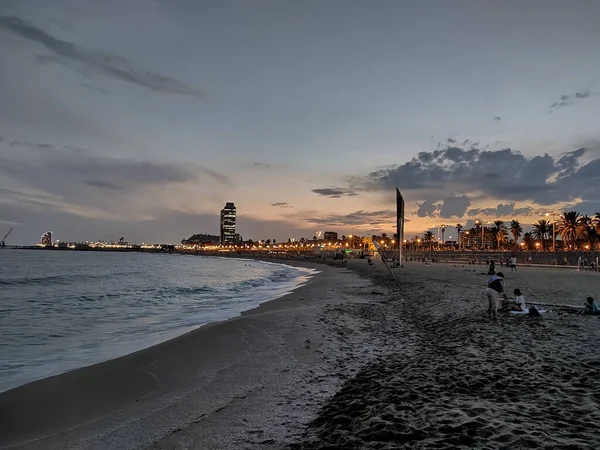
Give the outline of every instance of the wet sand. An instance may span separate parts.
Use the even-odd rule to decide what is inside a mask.
[[[486,301],[483,295],[486,277],[466,266],[409,264],[398,273],[402,283],[400,299],[388,299],[389,315],[403,309],[402,319],[413,332],[414,339],[404,352],[390,352],[381,360],[367,365],[332,398],[310,425],[303,439],[290,447],[294,449],[474,448],[598,448],[600,440],[600,317],[560,315],[554,311],[538,318],[504,316],[496,323],[490,322],[485,313]],[[600,295],[600,274],[561,270],[525,268],[514,274],[504,271],[508,289],[521,288],[530,301],[581,305],[587,295]],[[361,273],[370,273],[374,279],[385,277],[382,266],[375,267],[355,266]],[[390,340],[403,337],[385,333]]]
[[[485,317],[486,301],[483,294],[486,278],[479,267],[410,263],[395,272],[403,285],[399,292],[381,261],[370,267],[364,260],[352,260],[341,268],[304,262],[294,263],[324,271],[300,290],[229,321],[206,326],[179,338],[126,357],[37,382],[0,395],[0,448],[89,449],[226,449],[287,448],[298,449],[419,448],[599,448],[600,435],[600,317],[550,314],[537,318],[504,316],[495,324]],[[587,295],[600,295],[600,274],[522,267],[516,275],[506,272],[508,289],[521,288],[528,300],[567,304],[582,303]]]

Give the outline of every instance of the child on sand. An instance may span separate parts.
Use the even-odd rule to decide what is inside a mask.
[[[587,302],[585,306],[585,313],[587,314],[596,315],[600,315],[600,309],[593,299],[593,297],[587,297]]]
[[[500,309],[499,311],[503,312],[508,311],[525,311],[526,309],[525,298],[522,293],[520,289],[516,288],[513,292],[516,297],[514,301],[510,302],[506,302]]]

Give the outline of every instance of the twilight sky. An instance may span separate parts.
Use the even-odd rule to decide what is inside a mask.
[[[535,222],[546,212],[571,207],[588,214],[600,211],[600,3],[594,0],[484,1],[313,1],[267,0],[206,2],[195,0],[2,0],[0,7],[0,234],[15,227],[9,243],[33,244],[48,229],[60,240],[125,239],[131,241],[174,242],[197,232],[218,233],[218,213],[226,201],[234,201],[238,209],[238,231],[246,238],[312,237],[318,229],[367,234],[394,231],[395,185],[401,189],[407,202],[407,237],[437,224],[519,218],[524,224]]]

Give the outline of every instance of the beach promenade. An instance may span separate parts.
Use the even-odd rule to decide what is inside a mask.
[[[205,326],[174,340],[122,358],[47,379],[0,394],[0,449],[220,449],[289,448],[293,449],[426,448],[596,448],[600,438],[600,353],[600,318],[549,313],[540,318],[505,317],[493,324],[485,316],[486,301],[483,295],[486,279],[479,268],[466,265],[409,263],[395,271],[402,285],[399,292],[381,261],[370,267],[365,260],[349,260],[348,264],[286,261],[321,270],[306,286],[230,321]],[[584,302],[586,295],[600,296],[600,274],[563,269],[519,268],[518,274],[505,271],[508,290],[519,287],[530,301],[571,304]]]

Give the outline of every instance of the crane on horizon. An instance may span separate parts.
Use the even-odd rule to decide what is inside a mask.
[[[10,234],[13,230],[13,228],[10,228],[8,232],[5,235],[0,242],[0,247],[5,247],[5,241],[6,239]]]

